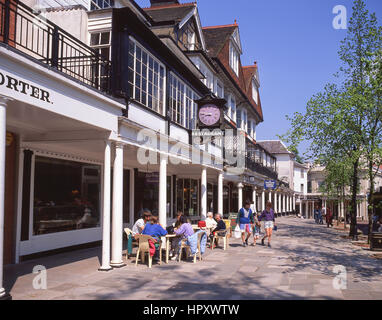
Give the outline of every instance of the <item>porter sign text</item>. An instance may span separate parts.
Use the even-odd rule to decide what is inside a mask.
[[[52,103],[50,100],[50,93],[45,90],[23,81],[19,79],[13,77],[9,75],[4,74],[0,72],[0,86],[4,86],[9,89],[15,92],[18,92],[36,99],[47,102],[48,103]]]

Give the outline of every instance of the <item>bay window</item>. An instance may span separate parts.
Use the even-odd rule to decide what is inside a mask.
[[[129,73],[128,77],[129,81],[129,96],[149,108],[162,115],[164,115],[164,111],[165,99],[164,95],[165,77],[165,67],[146,50],[135,41],[131,39],[129,46]]]
[[[236,119],[237,115],[236,108],[236,101],[234,97],[234,96],[231,95],[230,98],[230,112],[231,110],[230,116],[233,121],[237,121]]]
[[[217,80],[216,95],[220,98],[224,98],[224,89],[222,84],[218,81]]]
[[[242,127],[242,112],[239,108],[236,113],[236,124],[238,129],[241,129]]]
[[[169,94],[170,98],[170,106],[171,117],[174,122],[189,129],[196,129],[196,124],[195,120],[197,117],[197,105],[194,101],[200,99],[198,95],[182,81],[176,76],[171,72],[169,76],[170,84],[170,90]]]

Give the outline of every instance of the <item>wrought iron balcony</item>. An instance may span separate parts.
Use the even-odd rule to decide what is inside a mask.
[[[277,172],[276,172],[271,168],[265,166],[261,163],[257,162],[253,159],[249,157],[246,157],[246,168],[254,172],[256,172],[266,176],[270,178],[270,179],[277,180],[278,177]]]
[[[111,72],[111,62],[100,56],[98,52],[94,50],[59,27],[46,19],[21,2],[13,0],[6,0],[0,3],[0,42],[5,44],[40,62],[49,66],[87,85],[110,94]]]

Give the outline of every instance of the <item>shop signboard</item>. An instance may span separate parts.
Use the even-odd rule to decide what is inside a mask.
[[[264,182],[264,186],[265,190],[275,190],[277,187],[277,181],[275,180],[265,180]]]
[[[145,182],[148,183],[152,184],[157,183],[159,183],[159,173],[157,172],[153,172],[155,173],[146,173],[145,176]]]

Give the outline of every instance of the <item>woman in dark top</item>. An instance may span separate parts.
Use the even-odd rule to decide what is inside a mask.
[[[214,247],[215,245],[215,243],[212,243],[213,238],[216,233],[221,232],[226,230],[226,225],[224,221],[222,219],[220,214],[216,214],[215,216],[215,220],[217,223],[217,224],[216,228],[212,231],[210,235],[211,241],[211,249],[213,245]]]

